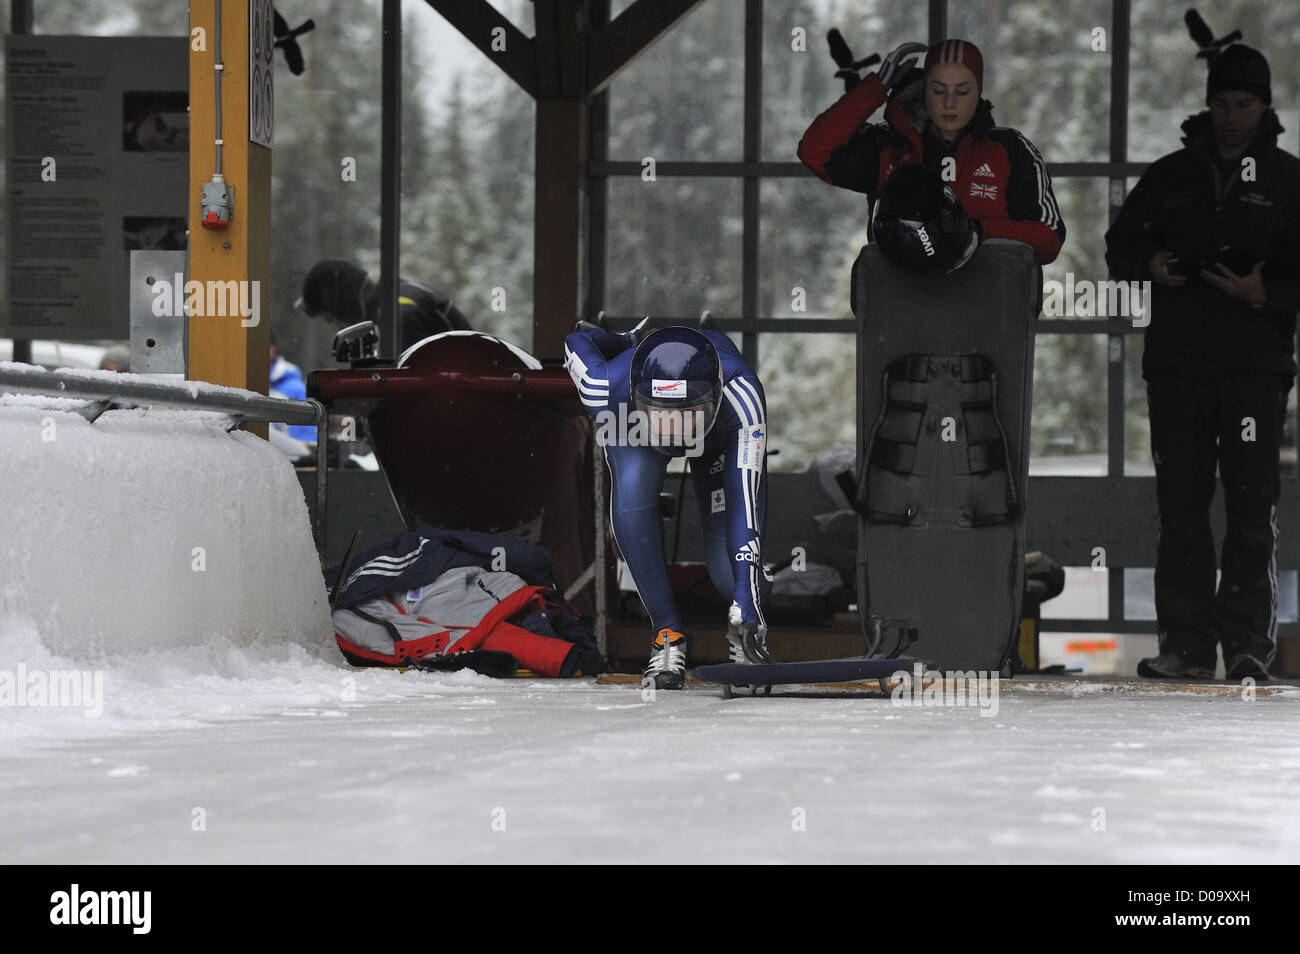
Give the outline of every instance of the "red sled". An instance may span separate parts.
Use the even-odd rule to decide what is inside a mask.
[[[497,337],[473,331],[452,331],[430,337],[409,348],[394,365],[380,361],[362,362],[349,369],[315,371],[308,378],[308,393],[324,402],[332,413],[365,417],[373,449],[407,530],[471,530],[510,535],[545,547],[551,554],[556,583],[581,613],[595,615],[595,540],[595,484],[591,422],[565,369],[545,366],[535,357]]]

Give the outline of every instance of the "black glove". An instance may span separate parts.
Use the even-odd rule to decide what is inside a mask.
[[[833,28],[828,33],[827,37],[832,58],[840,69],[835,73],[835,78],[843,80],[846,93],[854,88],[860,81],[860,70],[881,61],[878,54],[873,54],[861,60],[855,60],[852,53],[838,30]]]
[[[909,122],[915,129],[921,129],[926,119],[924,71],[919,67],[911,65],[894,81],[890,100],[899,101]]]
[[[903,43],[897,47],[886,56],[878,72],[878,76],[882,85],[887,93],[891,93],[902,77],[908,73],[910,67],[915,66],[915,58],[917,54],[928,50],[928,45],[918,42],[912,41]]]
[[[518,667],[517,658],[508,652],[479,649],[460,652],[454,652],[419,658],[408,658],[403,662],[421,671],[456,671],[467,668],[480,674],[496,678],[509,678],[515,675]]]
[[[274,47],[280,48],[284,52],[290,71],[293,75],[300,75],[304,72],[305,64],[301,49],[295,38],[315,28],[314,20],[308,19],[298,27],[291,30],[284,19],[278,11],[273,11],[273,25]]]
[[[747,659],[753,664],[771,664],[775,661],[768,651],[765,644],[766,628],[754,622],[742,622],[741,627],[742,648]]]
[[[592,343],[607,361],[631,347],[635,347],[648,332],[643,331],[643,327],[648,320],[648,316],[633,329],[621,334],[611,332],[598,325],[581,320],[576,323],[575,332],[587,332]]]
[[[845,68],[836,71],[835,78],[843,80],[846,92],[852,89],[860,82],[861,78],[858,70],[851,68]]]
[[[971,234],[966,247],[955,263],[945,271],[950,274],[958,270],[966,264],[974,254],[983,239],[982,227],[979,220],[971,219]]]
[[[647,314],[634,328],[624,334],[624,337],[635,347],[642,340],[652,332],[644,329],[651,317]]]

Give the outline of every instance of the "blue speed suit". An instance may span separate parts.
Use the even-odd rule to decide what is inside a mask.
[[[597,430],[612,477],[611,518],[617,543],[656,631],[666,627],[681,631],[681,623],[667,575],[659,500],[670,456],[687,456],[704,532],[709,576],[719,592],[730,597],[739,608],[742,620],[767,628],[762,608],[771,592],[771,582],[762,565],[762,538],[764,530],[767,428],[764,392],[757,377],[728,336],[704,329],[720,358],[724,384],[718,413],[701,446],[662,448],[601,438],[603,427]],[[566,336],[565,367],[578,389],[581,400],[598,425],[632,413],[630,369],[634,348],[631,339],[599,329],[585,329]]]

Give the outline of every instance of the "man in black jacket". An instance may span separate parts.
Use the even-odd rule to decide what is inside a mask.
[[[312,267],[304,280],[301,297],[297,303],[298,309],[308,315],[330,321],[344,327],[366,320],[379,321],[379,286],[363,268],[345,260],[322,260]],[[398,291],[399,322],[401,339],[397,344],[395,356],[427,337],[450,330],[470,330],[469,320],[447,297],[422,283],[400,280]],[[381,336],[389,329],[381,327]]]
[[[1155,585],[1160,654],[1139,663],[1140,676],[1212,678],[1220,642],[1228,679],[1265,679],[1276,649],[1278,571],[1276,505],[1279,494],[1279,451],[1288,396],[1296,370],[1294,354],[1295,313],[1300,309],[1300,161],[1276,147],[1281,127],[1272,108],[1269,66],[1260,52],[1237,44],[1226,48],[1210,66],[1206,110],[1183,123],[1185,148],[1153,162],[1126,200],[1107,236],[1107,261],[1114,279],[1152,282],[1151,322],[1145,333],[1143,373],[1146,380],[1160,524]],[[1215,551],[1208,511],[1214,495],[1216,462],[1224,484],[1227,529],[1221,557],[1222,579],[1215,593]]]

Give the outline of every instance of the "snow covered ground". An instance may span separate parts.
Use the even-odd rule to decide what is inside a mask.
[[[535,680],[496,681],[475,675],[359,671],[343,666],[329,646],[212,644],[103,659],[103,712],[32,706],[0,709],[0,862],[712,862],[1300,862],[1300,688],[1275,688],[1248,701],[1227,688],[1178,692],[1114,683],[1043,689],[1003,683],[994,717],[976,708],[903,708],[884,696],[725,698],[711,687],[643,699],[638,686]],[[0,633],[0,657],[46,670],[77,669],[85,663],[49,655],[28,630]]]

